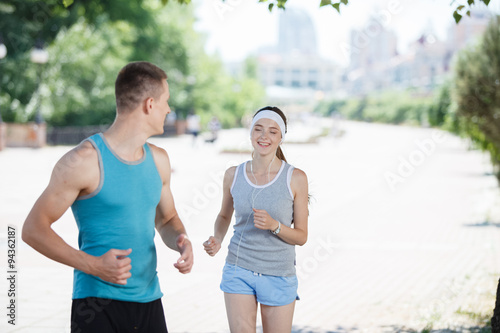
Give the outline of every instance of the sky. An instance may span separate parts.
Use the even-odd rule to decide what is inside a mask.
[[[452,13],[460,1],[456,1],[451,5],[452,0],[351,0],[347,6],[342,5],[340,15],[330,6],[319,8],[320,0],[288,0],[287,6],[307,11],[313,20],[317,34],[318,52],[323,57],[334,61],[343,66],[349,65],[345,49],[348,44],[350,31],[354,29],[359,30],[366,29],[368,19],[374,15],[387,29],[392,30],[398,35],[398,50],[403,54],[406,50],[409,43],[419,38],[431,26],[437,40],[444,40],[450,25],[454,24]],[[206,35],[206,43],[205,48],[208,53],[218,53],[225,62],[240,61],[263,46],[276,44],[278,39],[278,25],[280,10],[275,9],[270,14],[265,3],[260,3],[256,0],[205,0],[197,2],[197,9],[196,13],[198,20],[195,28]],[[489,7],[498,13],[500,0],[492,0]]]

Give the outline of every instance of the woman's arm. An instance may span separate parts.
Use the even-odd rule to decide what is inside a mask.
[[[271,217],[265,210],[260,210],[254,209],[254,223],[255,227],[265,230],[276,230],[280,225],[280,231],[276,236],[289,244],[296,245],[303,245],[306,243],[308,234],[308,183],[306,174],[301,169],[294,169],[291,180],[291,188],[294,195],[293,215],[294,227],[287,227]]]
[[[233,180],[235,176],[235,172],[237,167],[230,167],[225,173],[223,183],[223,197],[222,202],[221,209],[216,219],[214,227],[214,235],[209,237],[207,241],[203,243],[205,251],[210,255],[213,256],[220,250],[222,242],[226,234],[230,224],[234,210],[233,203],[233,199],[230,190]]]

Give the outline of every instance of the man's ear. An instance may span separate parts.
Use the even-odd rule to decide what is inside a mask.
[[[150,98],[145,99],[144,104],[144,111],[147,115],[148,114],[152,111],[153,107],[153,105],[154,99],[152,97],[148,97]]]

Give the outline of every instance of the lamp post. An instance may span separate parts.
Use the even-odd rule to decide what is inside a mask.
[[[38,65],[37,86],[37,107],[34,121],[35,121],[34,131],[35,137],[34,147],[40,148],[44,146],[46,142],[46,125],[43,118],[40,108],[41,108],[41,100],[40,89],[42,70],[43,65],[47,63],[49,59],[49,55],[47,51],[43,48],[43,41],[40,39],[38,39],[34,47],[31,51],[30,56],[30,61]]]
[[[1,35],[0,38],[0,60],[4,58],[7,54],[7,49],[5,45],[3,43],[3,39]],[[3,121],[1,115],[1,109],[0,112],[0,125]],[[1,75],[0,77],[0,87],[1,85]]]
[[[38,96],[36,113],[35,118],[35,123],[40,124],[44,122],[43,117],[41,113],[40,106],[40,90],[39,92],[40,87],[42,70],[42,65],[48,62],[49,58],[49,54],[43,47],[43,41],[39,39],[35,44],[35,47],[31,50],[30,57],[31,62],[38,64],[37,87],[37,92]]]
[[[3,123],[3,120],[1,116],[1,109],[0,112],[0,151],[4,149],[6,145],[6,124]],[[7,49],[3,42],[2,36],[0,34],[0,60],[4,58],[7,54]],[[0,88],[1,86],[2,78],[0,74]]]

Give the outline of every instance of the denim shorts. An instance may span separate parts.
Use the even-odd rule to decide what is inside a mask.
[[[299,299],[297,292],[298,286],[298,281],[296,276],[274,276],[258,273],[230,264],[226,263],[223,270],[223,274],[220,286],[221,290],[226,293],[251,295],[255,295],[258,303],[270,306],[281,306],[289,304]]]

